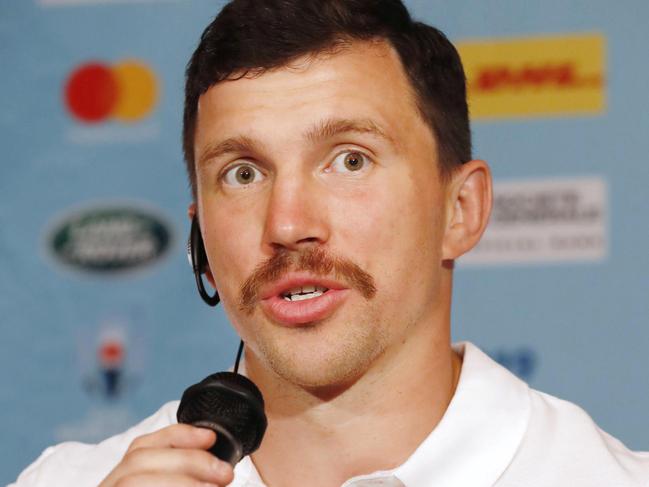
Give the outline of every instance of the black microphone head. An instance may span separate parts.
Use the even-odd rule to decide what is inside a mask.
[[[217,434],[217,441],[210,451],[217,456],[234,464],[244,456],[251,454],[259,447],[267,426],[263,397],[256,385],[246,377],[232,372],[221,372],[208,376],[200,382],[189,387],[183,394],[177,413],[178,422],[213,429]],[[219,449],[225,448],[223,440],[232,440],[239,445],[241,450],[232,461],[219,453]]]

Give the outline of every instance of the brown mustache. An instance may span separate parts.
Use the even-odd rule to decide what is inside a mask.
[[[255,303],[259,300],[259,290],[264,284],[274,282],[290,271],[307,271],[317,276],[323,277],[332,276],[359,291],[364,298],[369,299],[373,298],[376,292],[376,288],[372,276],[348,259],[331,255],[322,248],[310,248],[297,253],[286,250],[281,250],[266,261],[260,264],[242,286],[240,293],[240,309],[249,314],[253,312]]]

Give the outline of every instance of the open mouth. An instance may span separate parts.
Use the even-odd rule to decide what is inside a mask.
[[[323,320],[331,315],[342,305],[349,295],[350,290],[343,285],[330,279],[315,277],[306,273],[295,273],[270,285],[261,291],[260,305],[262,310],[272,321],[285,326],[298,326]]]
[[[320,286],[314,285],[309,285],[305,286],[301,286],[293,288],[285,292],[281,293],[282,298],[286,301],[291,301],[289,302],[307,300],[316,298],[321,296],[329,290],[328,288]]]

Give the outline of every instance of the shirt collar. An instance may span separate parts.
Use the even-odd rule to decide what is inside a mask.
[[[376,485],[373,481],[395,477],[407,487],[453,487],[470,485],[474,487],[492,487],[511,462],[524,436],[530,417],[530,403],[528,386],[469,342],[464,342],[453,346],[454,350],[464,358],[456,391],[441,421],[404,464],[390,471],[378,472],[349,479],[344,485]],[[249,456],[245,458],[235,467],[235,479],[231,487],[266,487]]]
[[[250,457],[251,456],[246,456],[235,466],[234,473],[234,480],[228,487],[266,487]]]
[[[490,358],[471,343],[466,342],[454,345],[454,350],[463,357],[463,364],[456,391],[441,421],[407,461],[392,472],[408,487],[453,487],[470,485],[476,487],[492,486],[509,465],[523,439],[529,421],[531,409],[528,386]]]

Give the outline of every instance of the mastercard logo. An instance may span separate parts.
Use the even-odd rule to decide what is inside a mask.
[[[86,123],[98,123],[112,119],[128,123],[136,122],[149,115],[157,103],[159,94],[158,83],[154,72],[145,64],[136,60],[126,60],[110,65],[99,62],[91,62],[78,66],[70,75],[65,83],[64,92],[65,103],[70,113],[79,120]]]

